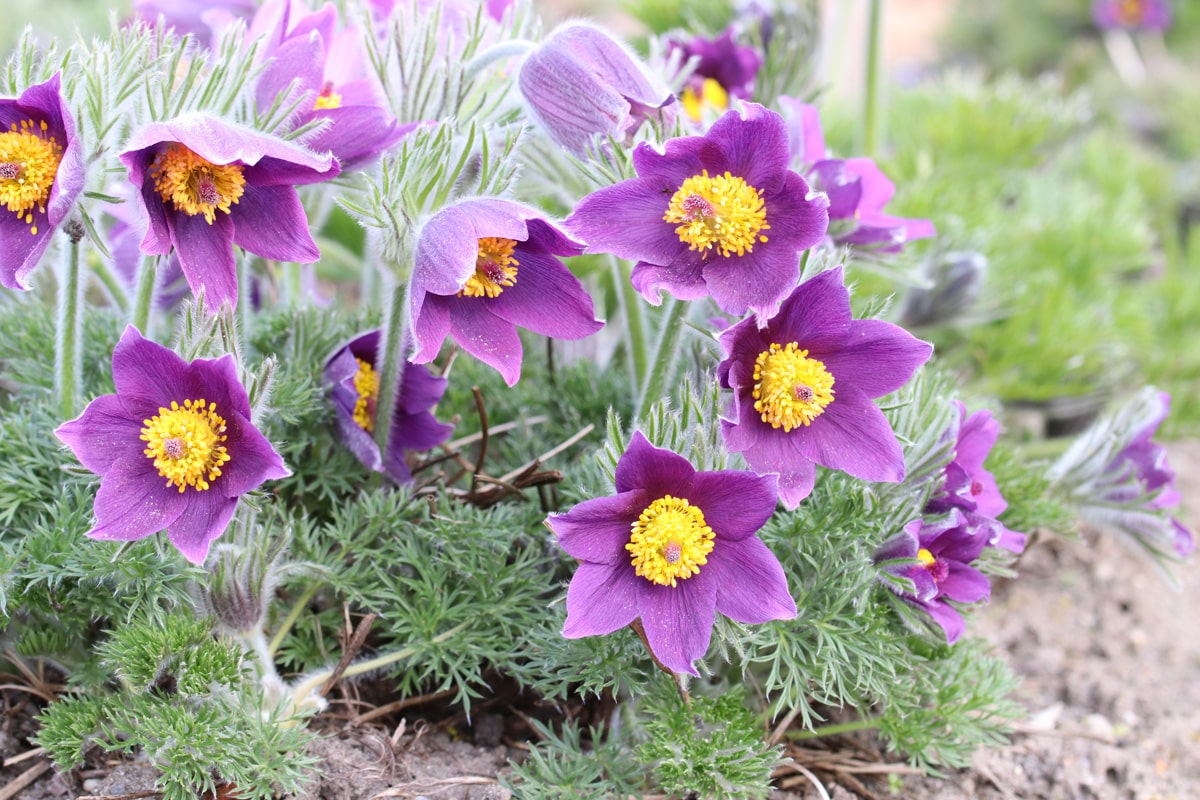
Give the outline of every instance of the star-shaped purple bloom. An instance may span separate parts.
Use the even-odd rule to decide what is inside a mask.
[[[801,284],[783,304],[779,313],[760,329],[751,317],[723,332],[718,338],[728,357],[718,366],[721,385],[735,392],[721,430],[728,450],[740,453],[755,472],[779,474],[780,499],[792,509],[813,490],[816,463],[871,481],[900,481],[906,472],[903,453],[889,422],[871,400],[899,389],[930,356],[933,348],[896,325],[878,320],[854,320],[840,266]]]
[[[234,245],[267,259],[310,264],[320,257],[295,186],[329,179],[340,171],[331,154],[318,155],[297,145],[206,115],[190,115],[149,125],[133,138],[127,151],[120,156],[138,193],[139,206],[149,215],[149,225],[141,246],[147,254],[164,255],[174,247],[193,293],[205,288],[207,301],[214,308],[227,301],[236,306],[238,298]]]
[[[571,638],[608,634],[641,619],[648,646],[658,662],[672,672],[698,674],[693,664],[707,650],[716,613],[749,624],[792,618],[797,614],[780,563],[755,534],[772,515],[776,502],[773,478],[739,471],[697,471],[686,459],[668,450],[656,448],[638,431],[616,467],[616,495],[584,501],[565,514],[550,516],[547,522],[566,552],[581,562],[567,592],[567,618],[562,635]]]
[[[0,284],[11,289],[26,289],[25,279],[38,264],[58,226],[64,221],[84,185],[85,170],[75,124],[60,90],[60,74],[56,73],[47,82],[28,87],[18,98],[0,98]]]
[[[555,338],[576,339],[591,335],[604,325],[594,317],[593,301],[583,286],[559,258],[581,254],[584,246],[567,237],[535,209],[501,198],[467,199],[441,210],[426,223],[419,235],[410,290],[412,322],[416,340],[415,364],[433,361],[447,335],[474,357],[497,369],[511,387],[519,379],[523,353],[516,327]]]
[[[929,220],[904,218],[886,214],[882,211],[895,193],[895,186],[869,157],[844,159],[827,159],[817,162],[808,173],[815,187],[826,192],[829,198],[830,237],[835,243],[876,247],[883,252],[899,252],[907,241],[935,236],[937,231]]]
[[[95,398],[77,419],[64,423],[54,433],[70,447],[85,468],[102,476],[94,507],[97,522],[87,536],[104,540],[129,541],[145,538],[165,528],[171,543],[192,563],[203,563],[213,540],[221,535],[231,520],[240,497],[268,480],[290,475],[278,453],[252,423],[249,403],[232,356],[186,362],[171,350],[145,338],[130,325],[114,349],[112,364],[116,393]]]
[[[723,312],[739,315],[751,310],[764,317],[772,315],[799,280],[799,252],[820,242],[829,223],[824,195],[813,195],[802,177],[789,169],[788,135],[781,115],[747,102],[741,112],[727,111],[705,135],[670,139],[661,153],[644,142],[634,150],[633,161],[639,177],[602,189],[584,198],[566,222],[568,229],[588,243],[589,252],[606,252],[637,262],[631,275],[635,286],[650,303],[658,304],[662,288],[681,299],[692,300],[711,295]]]
[[[344,443],[367,469],[386,472],[397,484],[411,483],[412,475],[405,460],[405,452],[428,450],[448,439],[454,425],[440,423],[431,412],[446,391],[447,379],[433,376],[425,366],[408,363],[404,365],[400,392],[395,406],[385,462],[373,437],[379,385],[378,364],[379,330],[373,330],[352,339],[333,353],[326,361],[324,375],[334,407],[336,423]]]
[[[954,643],[964,631],[965,623],[959,611],[945,601],[972,603],[989,599],[990,585],[986,576],[970,565],[979,557],[987,542],[986,537],[972,531],[959,511],[954,511],[947,519],[933,523],[919,519],[908,524],[900,533],[883,543],[874,553],[873,560],[890,574],[913,581],[913,593],[895,591],[903,600],[927,612],[945,633],[948,643]],[[885,563],[907,560],[917,563]]]

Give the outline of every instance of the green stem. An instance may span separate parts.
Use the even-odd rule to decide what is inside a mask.
[[[277,653],[285,637],[300,615],[319,589],[319,584],[314,583],[304,592],[293,606],[273,636],[268,645],[268,654],[272,656]]]
[[[157,280],[157,256],[144,256],[140,265],[135,292],[134,304],[131,319],[131,324],[145,335],[149,335],[148,327],[151,310],[155,297],[155,291]]]
[[[374,426],[375,439],[386,464],[387,443],[390,437],[393,415],[401,390],[403,365],[405,361],[404,352],[407,345],[407,327],[406,284],[385,277],[385,283],[390,284],[390,299],[386,309],[377,367],[380,379]]]
[[[128,311],[129,301],[128,294],[123,283],[113,272],[110,266],[103,258],[93,258],[89,264],[89,269],[104,286],[117,309],[122,313]]]
[[[664,397],[666,384],[672,374],[679,352],[678,346],[684,327],[684,321],[689,307],[688,303],[668,296],[664,301],[664,311],[657,331],[658,339],[653,358],[646,366],[646,371],[642,373],[635,419],[644,419],[651,405]]]
[[[862,138],[861,144],[864,155],[873,157],[877,155],[882,140],[882,98],[880,89],[882,66],[882,30],[883,0],[868,0],[868,37],[866,50],[865,83]]]
[[[69,244],[67,256],[59,286],[59,316],[56,341],[56,386],[60,403],[60,412],[62,419],[73,419],[78,412],[82,399],[82,312],[84,285],[80,273],[80,237],[74,236],[68,227]]]
[[[648,359],[644,301],[632,284],[630,272],[625,263],[612,257],[611,262],[611,276],[617,291],[619,304],[625,320],[625,341],[629,351],[633,381],[634,396],[639,396],[647,370]]]
[[[828,725],[810,730],[788,731],[787,738],[791,740],[802,740],[842,734],[856,731],[872,729],[877,727],[878,718],[872,717],[867,717],[838,724]]]

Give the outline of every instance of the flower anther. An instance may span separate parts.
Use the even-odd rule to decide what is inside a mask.
[[[947,578],[949,571],[949,567],[947,563],[933,555],[931,551],[925,548],[920,548],[917,555],[917,559],[921,566],[929,573],[935,584],[939,584]]]
[[[707,170],[686,179],[672,197],[662,220],[677,224],[675,231],[681,242],[688,244],[690,250],[700,252],[704,258],[715,251],[724,257],[752,252],[755,243],[768,241],[761,231],[771,228],[766,219],[765,203],[759,191],[728,171],[715,177],[710,177]]]
[[[486,237],[478,239],[478,252],[475,272],[467,280],[456,296],[485,297],[493,298],[500,295],[504,288],[515,285],[519,262],[512,254],[517,243],[514,239],[498,237]]]
[[[759,412],[763,421],[775,428],[783,428],[785,434],[798,427],[810,425],[834,399],[834,377],[820,360],[809,358],[807,350],[799,348],[795,341],[783,346],[774,342],[756,358],[753,374],[754,384],[752,394],[755,410]]]
[[[702,511],[685,500],[668,494],[650,503],[632,525],[630,542],[624,547],[632,556],[632,564],[637,575],[659,585],[675,587],[678,580],[683,580],[699,573],[713,547],[715,534],[706,523]]]
[[[342,95],[333,91],[333,82],[326,82],[316,99],[313,108],[314,111],[319,110],[342,108]]]
[[[353,419],[362,428],[368,432],[373,432],[376,404],[379,392],[380,383],[379,376],[370,363],[357,357],[358,370],[353,379],[354,387],[357,393],[357,398],[353,412]]]
[[[43,213],[62,158],[63,148],[54,137],[47,134],[48,126],[46,122],[35,123],[30,120],[22,120],[20,124],[12,123],[9,130],[0,134],[0,203],[30,226],[30,234],[37,235],[38,229],[33,222],[32,212],[34,208]]]
[[[155,188],[164,201],[171,201],[175,209],[191,216],[203,214],[208,223],[212,225],[217,210],[230,214],[230,205],[237,204],[245,190],[244,166],[237,164],[218,165],[210,162],[180,143],[171,143],[153,159],[150,169]]]
[[[182,494],[189,485],[200,492],[209,489],[210,483],[222,474],[222,466],[232,459],[222,442],[226,441],[226,420],[217,413],[215,404],[209,404],[203,399],[187,400],[182,405],[172,400],[170,409],[160,406],[158,415],[143,421],[140,439],[148,444],[143,455],[151,458],[160,475],[168,480],[166,485],[177,487]]]
[[[695,122],[701,122],[705,108],[714,108],[724,112],[729,106],[729,93],[715,78],[705,78],[699,92],[689,86],[684,88],[679,99],[684,111]]]

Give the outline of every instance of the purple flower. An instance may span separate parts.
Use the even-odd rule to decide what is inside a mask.
[[[635,286],[650,303],[661,303],[661,288],[681,299],[694,300],[710,294],[723,311],[740,316],[751,309],[763,317],[771,316],[799,279],[799,252],[820,242],[829,223],[824,196],[810,196],[809,185],[789,167],[787,132],[781,116],[756,104],[746,103],[742,113],[727,111],[705,135],[669,139],[662,154],[643,142],[635,149],[632,160],[639,176],[586,196],[566,222],[569,229],[588,242],[589,252],[606,252],[638,262],[631,275]]]
[[[293,121],[297,127],[318,118],[328,119],[328,125],[306,141],[308,147],[318,152],[330,149],[344,170],[356,169],[372,161],[416,127],[416,122],[401,127],[385,107],[386,103],[378,87],[368,74],[361,29],[348,28],[336,33],[337,10],[330,5],[296,20],[291,20],[291,3],[291,2],[265,4],[255,24],[271,27],[266,33],[266,56],[272,60],[260,76],[256,88],[256,103],[261,112],[271,108],[280,94],[289,90],[302,95],[301,101],[306,109]],[[285,97],[287,103],[296,101],[296,94]]]
[[[166,27],[173,28],[178,35],[192,34],[203,44],[207,45],[211,39],[214,29],[219,30],[233,20],[250,17],[254,13],[256,6],[255,0],[206,0],[202,3],[195,0],[133,0],[134,11],[137,17],[153,25],[161,16]]]
[[[641,619],[647,643],[656,660],[670,671],[698,674],[692,663],[707,651],[716,612],[741,622],[753,624],[794,617],[797,611],[778,560],[754,534],[772,515],[776,502],[773,478],[736,471],[697,472],[687,460],[668,450],[656,448],[638,431],[618,463],[615,478],[616,496],[587,500],[563,515],[551,515],[547,521],[565,551],[581,562],[568,588],[564,636],[571,638],[608,634]]]
[[[1157,511],[1174,507],[1180,502],[1180,494],[1175,485],[1176,472],[1168,463],[1166,449],[1151,439],[1169,413],[1171,399],[1169,393],[1159,392],[1157,396],[1157,409],[1151,418],[1105,468],[1100,480],[1105,488],[1102,499],[1105,503],[1118,505],[1131,503],[1148,494],[1152,497],[1144,506],[1147,510]],[[1186,557],[1195,549],[1194,534],[1173,516],[1164,515],[1169,530],[1165,534],[1160,532],[1154,538],[1171,537],[1175,552],[1181,557]],[[1154,532],[1144,525],[1139,527],[1139,533],[1153,536]]]
[[[74,121],[60,91],[60,74],[56,73],[47,82],[28,87],[18,98],[0,98],[0,256],[0,284],[11,289],[26,289],[25,279],[37,265],[49,244],[51,236],[67,215],[84,185],[85,171]]]
[[[570,339],[586,338],[604,325],[595,318],[591,297],[558,257],[578,255],[584,247],[566,236],[536,210],[506,199],[466,199],[435,214],[419,233],[410,293],[411,311],[417,349],[413,362],[425,363],[434,359],[447,335],[474,357],[497,369],[511,387],[520,377],[522,346],[516,330],[517,326],[551,337]]]
[[[218,308],[225,300],[236,306],[238,296],[234,244],[263,258],[311,264],[320,254],[310,234],[306,217],[294,186],[329,179],[338,173],[339,167],[330,154],[320,156],[296,145],[211,117],[192,114],[172,121],[147,125],[131,142],[129,150],[120,155],[139,194],[140,205],[149,215],[149,226],[141,246],[144,253],[164,255],[174,247],[193,292],[205,288],[208,304]]]
[[[882,544],[874,553],[873,560],[891,575],[913,581],[912,593],[899,591],[892,583],[887,584],[901,599],[927,612],[945,633],[948,643],[954,643],[966,628],[961,613],[946,601],[972,603],[987,600],[991,594],[988,578],[969,564],[979,557],[987,543],[986,538],[975,533],[968,527],[962,515],[955,510],[946,520],[934,523],[919,519],[910,523],[899,533]]]
[[[827,159],[817,162],[808,173],[814,187],[825,192],[829,198],[830,236],[835,243],[877,247],[884,252],[899,252],[906,242],[936,235],[935,227],[929,220],[900,218],[883,213],[883,208],[895,193],[895,186],[869,157],[844,159]]]
[[[344,442],[364,466],[373,471],[383,471],[398,484],[411,483],[412,476],[405,459],[405,450],[425,451],[445,441],[453,430],[453,425],[440,423],[431,411],[440,400],[447,386],[446,378],[433,376],[425,366],[406,363],[403,370],[401,388],[395,407],[385,463],[373,436],[380,377],[377,371],[380,330],[373,330],[352,339],[333,353],[325,362],[324,375],[334,407],[337,426]]]
[[[1163,31],[1170,26],[1172,18],[1170,4],[1165,0],[1095,0],[1092,9],[1093,18],[1097,26],[1105,29],[1122,28],[1133,30],[1142,30]]]
[[[825,142],[817,108],[791,97],[781,96],[778,101],[787,124],[789,136],[789,151],[794,161],[807,167],[825,159],[827,154]]]
[[[651,79],[634,55],[606,32],[586,24],[571,23],[558,27],[522,64],[518,78],[519,88],[531,112],[554,141],[577,155],[584,155],[597,136],[628,140],[648,118],[663,115],[662,109],[674,101],[674,97],[665,86]]]
[[[175,352],[145,338],[130,325],[115,348],[112,363],[116,393],[95,398],[77,419],[64,423],[54,433],[71,448],[84,467],[102,477],[94,507],[97,522],[87,536],[104,540],[129,541],[145,538],[165,528],[171,543],[192,563],[203,563],[213,540],[221,535],[231,520],[240,496],[258,487],[264,481],[290,475],[277,452],[252,423],[249,403],[232,356],[184,362]]]
[[[956,442],[953,459],[947,464],[943,488],[926,506],[926,514],[941,514],[956,508],[962,512],[969,526],[985,530],[989,544],[1019,553],[1025,548],[1026,534],[1010,530],[996,520],[1007,509],[1007,503],[1001,494],[992,473],[983,466],[999,435],[999,422],[986,410],[980,410],[968,417],[965,406],[960,401],[954,401],[959,413]]]
[[[780,499],[792,509],[813,490],[816,463],[871,481],[900,481],[906,472],[903,453],[889,422],[871,400],[896,390],[930,357],[932,347],[895,325],[878,320],[853,320],[841,266],[800,284],[763,329],[750,317],[721,334],[719,340],[728,357],[718,366],[721,385],[735,392],[728,411],[731,418],[722,420],[722,431],[728,450],[741,453],[755,472],[779,474]]]
[[[693,121],[701,121],[705,107],[712,107],[720,111],[727,110],[730,96],[745,100],[752,96],[755,78],[763,60],[754,47],[739,45],[734,41],[734,29],[730,26],[716,40],[697,36],[686,42],[671,38],[668,43],[668,53],[679,52],[684,63],[692,57],[699,59],[686,81],[680,98],[681,106]]]

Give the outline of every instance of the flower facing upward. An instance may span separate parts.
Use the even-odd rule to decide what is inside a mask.
[[[687,460],[668,450],[656,448],[638,431],[616,467],[616,495],[584,501],[565,514],[551,515],[547,522],[566,552],[581,562],[567,592],[567,619],[562,633],[569,638],[608,634],[641,619],[647,643],[656,660],[671,671],[698,674],[692,663],[706,653],[716,612],[738,621],[753,624],[794,617],[797,611],[778,560],[754,534],[773,514],[775,506],[774,478],[736,471],[697,472]]]
[[[668,52],[680,52],[683,62],[693,57],[699,59],[685,82],[680,98],[681,105],[692,120],[700,122],[707,107],[723,111],[729,107],[729,98],[749,99],[753,91],[754,81],[763,60],[753,47],[736,44],[733,37],[734,30],[731,26],[715,39],[696,37],[686,42],[674,39],[668,41]]]
[[[962,634],[965,624],[960,612],[945,601],[972,603],[989,599],[990,585],[986,576],[970,565],[979,557],[987,542],[986,537],[973,532],[967,525],[962,514],[955,511],[944,521],[932,523],[918,519],[906,526],[904,530],[882,544],[874,553],[873,559],[886,573],[913,581],[913,592],[903,592],[888,584],[903,600],[927,612],[945,633],[948,643],[954,643]]]
[[[1171,8],[1168,0],[1096,0],[1092,7],[1093,18],[1097,26],[1105,29],[1122,28],[1133,30],[1145,30],[1162,31],[1169,27],[1172,20]]]
[[[184,362],[175,352],[142,337],[133,326],[128,327],[113,352],[113,375],[117,393],[95,398],[78,418],[61,425],[54,433],[73,450],[85,468],[102,476],[94,507],[97,523],[87,535],[95,539],[127,541],[145,538],[165,528],[171,543],[193,563],[203,563],[211,543],[226,529],[241,495],[258,487],[265,480],[289,476],[280,456],[250,421],[251,411],[232,356]]]
[[[453,429],[453,425],[440,423],[432,412],[446,389],[447,379],[433,376],[425,366],[405,363],[400,391],[395,407],[386,458],[382,457],[373,436],[379,387],[378,352],[381,331],[375,330],[355,337],[335,351],[326,361],[324,375],[334,407],[338,429],[345,444],[369,470],[386,472],[397,484],[411,483],[412,477],[405,459],[405,450],[423,451],[434,447],[447,439]]]
[[[138,193],[139,203],[149,216],[149,226],[140,247],[150,255],[164,255],[174,247],[187,280],[195,293],[204,287],[209,305],[216,308],[227,300],[236,305],[238,298],[234,245],[267,259],[311,264],[320,254],[311,236],[305,213],[294,186],[328,179],[338,174],[339,167],[330,154],[318,155],[298,146],[212,117],[191,114],[169,122],[152,123],[136,135],[121,158]]]
[[[425,225],[418,237],[410,297],[417,351],[413,362],[425,363],[434,359],[447,335],[473,356],[497,369],[511,387],[519,379],[523,349],[516,331],[517,326],[551,337],[567,339],[586,338],[604,325],[594,318],[593,301],[579,281],[558,257],[578,255],[584,247],[566,236],[535,210],[511,201],[493,198],[464,200],[437,213]]]
[[[895,325],[877,320],[853,320],[840,266],[801,284],[783,304],[779,313],[760,329],[750,317],[722,333],[719,340],[727,355],[718,367],[721,385],[734,391],[727,418],[722,420],[722,431],[728,450],[742,453],[752,470],[779,474],[780,500],[793,509],[814,487],[816,463],[871,481],[900,481],[904,475],[904,456],[889,423],[871,400],[896,390],[929,358],[933,348]]]
[[[37,265],[49,244],[53,233],[66,217],[83,187],[85,172],[74,122],[60,91],[60,75],[56,73],[48,82],[29,87],[18,98],[0,98],[0,284],[11,289],[26,289],[25,278]]]
[[[652,304],[660,302],[660,288],[681,299],[694,300],[710,294],[724,312],[740,315],[752,310],[764,317],[772,315],[799,279],[799,252],[821,241],[829,221],[823,195],[810,196],[809,186],[797,173],[790,171],[787,132],[780,115],[748,102],[741,112],[727,111],[705,135],[670,139],[661,154],[643,142],[634,150],[633,162],[639,176],[586,196],[566,222],[568,229],[586,241],[590,252],[606,252],[638,262],[631,275],[635,286]]]

